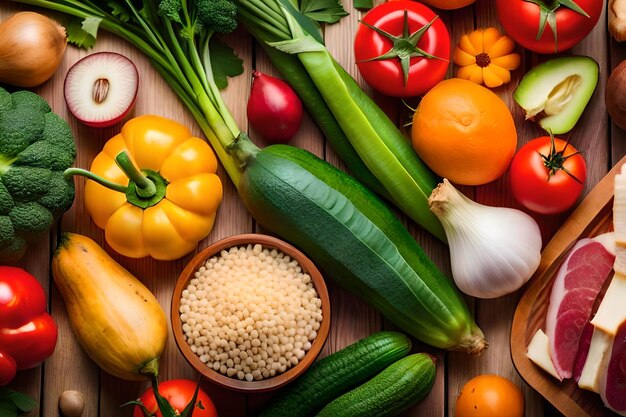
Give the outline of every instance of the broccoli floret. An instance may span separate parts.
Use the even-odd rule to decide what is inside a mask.
[[[14,206],[14,202],[12,197],[2,182],[0,182],[0,215],[7,215]]]
[[[21,90],[12,94],[12,104],[13,108],[18,109],[29,109],[34,111],[42,115],[51,112],[51,109],[48,103],[43,98],[32,92],[27,90]]]
[[[11,220],[9,216],[0,216],[0,249],[10,245],[15,238],[15,231]]]
[[[72,166],[75,158],[74,154],[47,141],[40,141],[34,143],[18,154],[13,164],[15,166],[20,166],[44,168],[54,171],[62,171]]]
[[[0,89],[0,112],[4,110],[6,110],[12,107],[12,97],[10,93],[5,90],[1,88]]]
[[[162,0],[159,4],[159,11],[160,15],[168,19],[173,22],[182,23],[180,15],[182,11],[182,5],[181,0]]]
[[[35,109],[23,108],[11,109],[0,112],[0,142],[0,154],[8,158],[12,158],[32,144],[41,139],[45,126],[44,114]]]
[[[19,236],[16,236],[9,245],[1,249],[0,250],[0,264],[14,264],[18,262],[24,255],[26,251],[27,247],[27,243],[25,239]]]
[[[193,33],[204,32],[205,34],[220,33],[231,33],[237,26],[236,16],[237,12],[237,8],[235,4],[232,0],[198,0],[194,2],[189,2],[189,7],[190,22],[183,22],[181,15],[183,8],[182,2],[187,0],[161,0],[159,4],[159,12],[161,16],[165,17],[171,21],[183,25],[186,33]]]
[[[74,140],[69,126],[57,115],[52,112],[47,102],[32,92],[22,91],[10,94],[0,87],[0,249],[0,262],[17,261],[26,251],[26,243],[45,237],[55,219],[71,206],[74,196],[74,183],[63,179],[63,171],[72,165],[76,155]]]
[[[75,190],[73,184],[73,180],[66,180],[61,172],[54,172],[51,177],[46,194],[39,199],[39,203],[50,211],[54,217],[57,217],[71,207],[74,199]]]
[[[14,207],[9,214],[11,221],[16,232],[22,236],[28,241],[32,241],[39,237],[42,234],[48,231],[53,221],[53,217],[49,210],[37,203],[31,202],[32,203],[19,204]]]
[[[47,192],[52,174],[52,171],[42,168],[20,167],[16,166],[5,173],[2,177],[2,182],[13,198],[17,202],[23,202],[36,201]]]
[[[44,115],[45,123],[42,140],[49,143],[54,146],[65,151],[72,158],[72,162],[66,167],[64,169],[72,165],[76,155],[76,149],[73,135],[69,126],[61,117],[54,113],[50,112]]]
[[[217,33],[229,33],[236,29],[237,25],[236,15],[237,13],[237,6],[230,0],[206,0],[197,2],[197,15],[199,23],[202,24],[205,29],[211,30]]]

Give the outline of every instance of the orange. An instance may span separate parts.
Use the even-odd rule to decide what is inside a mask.
[[[488,89],[466,80],[456,79],[449,79],[438,84],[424,96],[414,115],[412,130],[412,141],[413,147],[422,160],[438,175],[460,185],[481,185],[495,180],[504,174],[512,159],[517,145],[517,134],[512,116],[506,104],[494,93]]]
[[[457,399],[455,407],[455,417],[524,417],[524,397],[519,387],[509,380],[505,378],[495,375],[479,375],[466,383],[463,387]]]

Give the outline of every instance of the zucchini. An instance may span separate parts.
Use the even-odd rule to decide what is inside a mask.
[[[355,179],[305,150],[283,145],[274,145],[260,150],[241,134],[232,146],[239,159],[246,164],[239,187],[240,196],[253,216],[262,226],[288,240],[305,252],[331,277],[342,286],[365,299],[399,327],[420,340],[440,348],[464,350],[478,355],[486,346],[484,336],[471,317],[463,298],[450,280],[438,269],[386,205]]]
[[[410,339],[404,335],[396,332],[378,332],[320,360],[311,366],[304,375],[297,380],[284,392],[279,399],[261,413],[258,417],[307,417],[312,416],[331,401],[351,387],[360,383],[370,378],[409,353],[411,346]]]
[[[429,394],[434,384],[436,373],[435,364],[431,356],[423,353],[417,353],[404,358],[394,363],[369,381],[338,398],[323,408],[317,417],[361,417],[365,416],[388,417],[396,416],[421,400]]]

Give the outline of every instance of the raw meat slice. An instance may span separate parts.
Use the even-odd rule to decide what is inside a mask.
[[[614,339],[611,351],[611,355],[606,370],[606,377],[602,378],[600,388],[601,396],[606,406],[618,413],[619,415],[626,416],[626,320],[619,327]]]
[[[588,322],[590,318],[595,300],[607,279],[611,273],[615,257],[600,243],[589,238],[585,238],[578,241],[568,253],[558,272],[553,285],[546,320],[546,330],[550,343],[550,354],[558,374],[562,379],[571,378],[583,329]]]
[[[575,361],[573,371],[573,377],[577,383],[578,382],[582,374],[584,366],[586,362],[589,352],[592,338],[594,330],[594,326],[588,321],[583,328]]]

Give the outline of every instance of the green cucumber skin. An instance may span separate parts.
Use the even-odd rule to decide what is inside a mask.
[[[382,201],[351,177],[305,150],[282,145],[274,145],[264,149],[249,160],[240,184],[240,196],[256,220],[267,229],[290,241],[306,253],[333,279],[347,289],[357,294],[374,306],[399,327],[420,340],[440,348],[452,348],[464,345],[467,337],[482,333],[474,323],[463,298],[453,284],[431,261],[401,223]]]
[[[300,378],[296,380],[278,400],[260,413],[259,417],[312,417],[327,404],[350,388],[370,378],[409,353],[411,346],[410,339],[402,334],[394,332],[378,332],[314,363]]]
[[[369,381],[338,398],[323,408],[317,417],[361,417],[365,416],[390,417],[398,415],[427,396],[433,387],[436,375],[436,369],[434,361],[429,355],[420,353],[408,356],[394,363]]]

